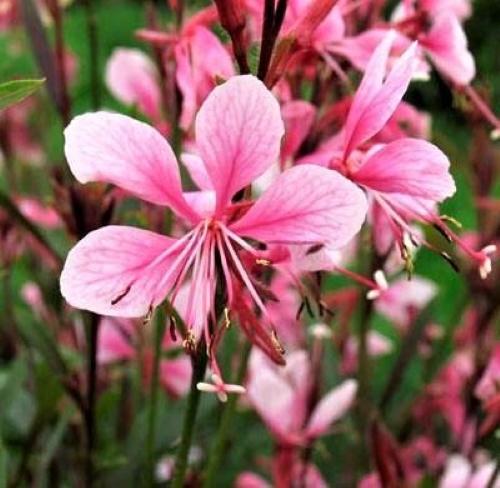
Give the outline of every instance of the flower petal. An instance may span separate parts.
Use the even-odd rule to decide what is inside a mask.
[[[354,98],[345,126],[345,152],[346,156],[354,149],[378,133],[384,126],[393,114],[407,89],[414,72],[415,62],[415,56],[417,44],[413,43],[400,57],[382,84],[382,80],[384,75],[394,34],[390,31],[377,48],[369,62],[363,79]]]
[[[137,105],[141,111],[149,117],[154,119],[158,117],[161,97],[157,75],[157,71],[153,63],[142,51],[135,49],[117,48],[113,52],[106,66],[106,84],[108,88],[117,99],[128,105]]]
[[[373,154],[353,175],[353,179],[358,183],[368,188],[385,193],[397,193],[436,202],[440,202],[454,194],[455,190],[455,185],[449,170],[450,162],[441,150],[427,141],[417,139],[405,138],[392,142]]]
[[[232,225],[232,230],[238,233],[267,243],[312,244],[323,243],[335,247],[341,247],[351,240],[360,229],[367,213],[367,203],[363,192],[355,185],[337,172],[319,166],[303,164],[290,169],[281,174],[271,186],[244,216]]]
[[[107,226],[90,233],[75,246],[69,253],[62,273],[60,282],[62,295],[74,307],[109,316],[134,317],[144,316],[148,313],[150,306],[158,305],[164,298],[176,277],[176,273],[172,268],[173,263],[179,252],[174,250],[168,256],[160,257],[178,241],[149,231],[124,226]],[[171,270],[170,278],[164,276]]]
[[[466,85],[470,83],[474,77],[476,69],[474,59],[468,49],[467,39],[463,29],[457,18],[453,14],[439,16],[428,34],[422,43],[435,66],[444,75],[459,85]]]
[[[199,218],[182,197],[181,184],[177,162],[173,151],[162,135],[149,125],[119,114],[104,112],[97,112],[76,116],[65,130],[65,153],[72,173],[82,183],[97,181],[111,183],[149,202],[172,207],[176,212],[195,223]]]
[[[250,75],[232,77],[222,85],[214,89],[201,108],[196,119],[196,140],[198,149],[217,194],[217,210],[222,210],[236,192],[252,182],[256,178],[265,172],[268,167],[278,160],[280,149],[280,141],[284,131],[284,126],[280,113],[280,108],[276,99],[258,79]]]
[[[357,390],[357,382],[354,380],[345,380],[342,384],[331,391],[321,400],[314,410],[307,427],[307,434],[311,437],[317,437],[325,432],[332,424],[343,416],[351,406],[354,400]]]

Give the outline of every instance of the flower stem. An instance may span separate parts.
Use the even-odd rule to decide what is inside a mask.
[[[100,317],[94,314],[90,314],[89,328],[87,346],[88,350],[87,367],[87,397],[85,413],[86,446],[85,461],[85,486],[90,487],[94,486],[95,477],[94,454],[96,443],[96,420],[95,415],[97,391],[97,352],[99,323]]]
[[[99,109],[101,105],[101,92],[99,66],[99,43],[97,25],[97,21],[95,11],[94,0],[84,0],[84,4],[86,11],[86,24],[89,47],[90,80],[91,94],[91,100],[92,108],[95,110]]]
[[[155,442],[156,438],[155,433],[156,422],[159,384],[159,376],[161,353],[162,349],[161,347],[166,325],[165,315],[162,309],[158,308],[156,314],[154,334],[154,347],[153,368],[150,389],[150,402],[148,414],[148,427],[146,444],[147,460],[147,465],[146,476],[147,482],[146,486],[153,486],[155,469]]]
[[[224,455],[234,415],[235,415],[238,395],[231,395],[228,400],[223,411],[218,430],[214,441],[212,444],[211,452],[206,469],[206,477],[203,485],[205,488],[216,487],[216,477]],[[239,366],[235,380],[235,384],[241,384],[244,378],[246,372],[248,359],[251,348],[249,343],[245,343]]]
[[[197,383],[203,380],[207,364],[208,356],[206,354],[204,340],[198,345],[198,349],[192,358],[192,363],[193,369],[190,389],[186,411],[184,419],[180,445],[176,456],[174,477],[172,484],[172,488],[183,488],[188,462],[188,456],[191,444],[201,392],[197,388]]]

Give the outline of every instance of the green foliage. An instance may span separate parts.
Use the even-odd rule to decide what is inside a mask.
[[[41,87],[45,80],[43,79],[37,79],[33,80],[16,80],[3,83],[0,84],[0,111],[5,109],[12,105],[20,102],[34,93]]]

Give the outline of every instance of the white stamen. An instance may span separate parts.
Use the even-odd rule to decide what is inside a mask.
[[[315,338],[319,340],[326,340],[331,338],[332,336],[332,332],[330,328],[326,324],[322,323],[319,323],[312,325],[309,330],[309,333]]]
[[[479,268],[479,272],[480,276],[483,280],[488,277],[492,270],[492,262],[490,256],[496,253],[497,248],[496,245],[488,245],[481,250],[481,253],[485,256]]]
[[[374,274],[374,279],[375,283],[379,286],[380,290],[384,291],[388,289],[389,287],[387,280],[383,271],[381,270],[376,270]]]

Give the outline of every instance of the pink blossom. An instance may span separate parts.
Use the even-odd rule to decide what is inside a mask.
[[[495,394],[500,393],[500,345],[497,345],[493,350],[487,366],[480,380],[476,386],[475,391],[476,396],[483,400],[487,400],[495,395]]]
[[[308,396],[312,385],[311,366],[306,352],[299,349],[289,354],[286,366],[281,368],[272,363],[259,351],[254,350],[250,360],[249,379],[247,383],[247,393],[250,401],[264,421],[279,443],[287,445],[301,445],[327,433],[331,426],[345,414],[353,403],[357,388],[357,383],[353,380],[346,380],[339,386],[333,389],[320,400],[309,416],[307,411]]]
[[[203,105],[196,119],[196,146],[212,188],[193,196],[212,196],[201,209],[199,201],[183,194],[176,159],[168,143],[150,126],[121,115],[102,112],[76,117],[65,131],[65,152],[72,172],[80,182],[99,181],[112,183],[146,201],[171,208],[193,228],[183,237],[176,239],[128,226],[109,226],[90,233],[70,251],[61,276],[61,292],[72,306],[111,316],[134,317],[145,315],[167,297],[175,304],[177,293],[191,270],[191,284],[185,320],[190,337],[199,337],[203,333],[208,344],[211,339],[207,318],[214,315],[214,294],[217,280],[215,262],[216,253],[221,257],[222,274],[228,293],[228,308],[232,304],[234,282],[243,284],[265,318],[266,308],[238,255],[239,248],[255,255],[255,251],[243,238],[248,237],[264,243],[345,245],[359,230],[365,217],[366,203],[363,193],[340,174],[315,166],[303,165],[285,171],[255,203],[246,203],[247,212],[241,217],[241,204],[233,205],[231,199],[239,191],[268,169],[278,159],[283,126],[278,103],[259,80],[251,76],[238,76],[215,88]]]
[[[450,456],[448,460],[442,477],[439,483],[439,488],[487,488],[487,487],[495,469],[495,461],[484,463],[476,468],[472,465],[468,459],[458,453]],[[500,481],[498,478],[493,485],[493,488],[500,488]]]
[[[400,328],[405,330],[409,327],[420,311],[426,307],[435,296],[437,292],[437,287],[433,282],[417,276],[409,280],[403,277],[392,283],[390,288],[382,293],[380,297],[375,302],[375,307],[378,312],[386,316]]]

